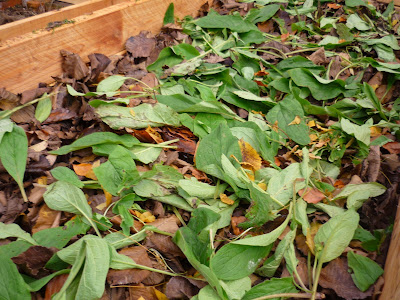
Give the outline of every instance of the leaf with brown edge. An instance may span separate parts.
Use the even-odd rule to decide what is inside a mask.
[[[239,146],[241,151],[242,157],[242,162],[243,162],[250,165],[253,169],[253,171],[259,170],[261,167],[262,160],[260,156],[254,148],[248,143],[242,139],[240,139],[239,142]],[[247,169],[249,168],[243,167]]]
[[[326,197],[322,192],[315,188],[307,187],[306,189],[302,189],[298,191],[298,194],[308,203],[316,204],[317,203],[321,201]]]

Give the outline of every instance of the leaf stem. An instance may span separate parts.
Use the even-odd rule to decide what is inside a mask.
[[[311,300],[315,300],[318,299],[317,296],[317,291],[319,279],[322,268],[322,262],[319,261],[316,273],[316,277],[315,277],[313,285],[312,294]]]
[[[312,294],[306,293],[279,293],[281,294],[276,294],[259,297],[254,299],[254,300],[258,300],[271,299],[284,297],[285,298],[295,298],[310,299],[311,295]],[[318,293],[315,299],[325,299],[325,295],[322,293]]]
[[[28,202],[29,201],[26,194],[23,184],[24,183],[18,183],[19,188],[21,192],[24,202]]]

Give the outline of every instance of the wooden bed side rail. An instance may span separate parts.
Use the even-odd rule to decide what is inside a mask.
[[[123,48],[125,42],[130,36],[135,35],[144,30],[156,33],[161,29],[164,15],[167,8],[172,1],[175,5],[175,15],[181,18],[187,15],[196,15],[201,6],[208,0],[143,0],[132,2],[124,2],[95,11],[91,14],[78,17],[73,24],[66,24],[51,31],[43,30],[37,33],[30,33],[5,41],[0,47],[0,88],[4,87],[11,92],[18,93],[28,89],[35,88],[41,82],[52,82],[51,76],[55,76],[61,73],[61,60],[60,50],[63,49],[77,53],[86,61],[89,54],[94,52],[110,55],[120,52]]]

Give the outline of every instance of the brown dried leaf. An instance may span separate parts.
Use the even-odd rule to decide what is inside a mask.
[[[181,277],[172,277],[168,282],[166,285],[166,296],[170,299],[189,299],[198,294],[198,293],[200,289],[196,286],[191,283],[188,279]]]
[[[63,71],[67,77],[69,77],[73,78],[77,80],[80,80],[84,78],[89,74],[89,70],[85,63],[84,63],[79,55],[68,51],[66,50],[61,50],[60,53],[61,54],[63,58],[62,67]]]
[[[149,32],[143,31],[142,30],[139,35],[131,37],[126,41],[125,48],[132,56],[134,58],[142,57],[146,57],[146,58],[150,56],[152,51],[155,49],[156,43],[155,39]]]
[[[337,293],[337,295],[348,300],[355,299],[364,299],[372,295],[373,286],[365,292],[361,292],[355,285],[348,270],[347,260],[344,258],[337,258],[329,263],[326,267],[322,269],[320,277],[319,283],[322,287],[332,289]]]
[[[382,146],[382,147],[388,151],[392,154],[400,154],[400,143],[398,142],[389,142]]]
[[[53,278],[46,286],[45,296],[44,300],[51,300],[52,296],[60,291],[61,289],[68,277],[68,274],[63,274]]]
[[[168,232],[174,234],[179,228],[180,221],[179,220],[175,215],[170,215],[172,216],[161,218],[159,218],[153,222],[152,223],[151,225],[163,231]]]
[[[324,47],[319,48],[319,49],[309,56],[309,58],[314,64],[318,65],[322,65],[327,63],[327,59],[325,55],[325,52]]]
[[[109,270],[107,277],[107,282],[112,286],[124,285],[131,284],[137,284],[141,282],[150,275],[150,271],[138,269],[134,268],[135,269],[119,270]],[[142,246],[133,246],[119,251],[119,253],[127,256],[134,260],[138,264],[143,265],[149,267],[153,267],[152,262],[149,257],[146,248]]]
[[[163,299],[168,300],[167,298],[161,299],[163,298],[158,298],[157,292],[162,293],[155,289],[155,287],[139,286],[135,286],[133,287],[129,287],[129,300],[165,300]]]
[[[46,229],[51,228],[60,212],[51,209],[45,204],[43,204],[39,211],[38,218],[35,224],[32,229],[32,233],[35,233],[44,229]]]
[[[54,255],[54,251],[46,247],[40,246],[31,246],[29,249],[17,256],[12,258],[13,262],[18,266],[21,271],[30,276],[36,278],[41,278],[45,276],[50,274],[50,271],[44,268],[49,259]]]

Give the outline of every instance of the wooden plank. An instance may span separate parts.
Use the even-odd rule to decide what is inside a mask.
[[[88,1],[90,0],[64,0],[63,2],[74,4],[80,4]]]
[[[378,2],[385,3],[389,3],[393,1],[394,1],[395,6],[400,6],[400,0],[378,0]]]
[[[397,208],[397,212],[396,219],[394,225],[388,255],[385,264],[384,281],[384,285],[382,293],[379,299],[382,300],[389,300],[400,299],[400,260],[399,256],[400,252],[400,201]]]
[[[69,20],[85,14],[91,13],[94,11],[99,10],[118,3],[129,1],[130,0],[85,0],[85,2],[80,4],[66,7],[56,11],[52,11],[10,23],[6,24],[0,26],[0,43],[6,40],[47,27],[48,23],[58,21]]]
[[[0,48],[0,88],[4,87],[9,91],[18,93],[28,89],[35,88],[41,82],[51,83],[51,76],[59,75],[61,71],[61,61],[60,50],[65,49],[79,54],[87,62],[87,55],[94,52],[102,53],[106,55],[111,55],[123,50],[124,44],[127,39],[143,30],[147,30],[156,33],[161,29],[165,12],[171,1],[175,4],[175,15],[181,18],[190,14],[196,16],[198,9],[209,0],[143,0],[132,3],[122,3],[96,11],[92,14],[76,18],[76,23],[64,25],[54,30],[54,32],[43,31],[36,34],[31,33],[5,42]]]

